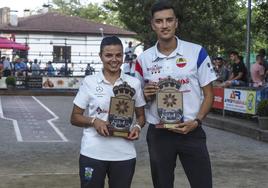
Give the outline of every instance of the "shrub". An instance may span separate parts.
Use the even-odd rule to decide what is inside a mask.
[[[268,99],[266,99],[261,101],[260,101],[257,108],[257,115],[262,116],[268,116]]]
[[[5,81],[6,83],[6,85],[11,86],[15,86],[16,84],[16,78],[13,76],[8,76]]]

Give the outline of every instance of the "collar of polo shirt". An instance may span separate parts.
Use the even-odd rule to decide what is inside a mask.
[[[97,81],[98,83],[105,82],[107,83],[108,82],[105,78],[103,73],[103,69],[100,71],[99,72],[97,75]],[[125,75],[123,71],[121,69],[121,71],[119,79],[123,80],[121,81],[125,80]]]
[[[176,37],[177,42],[177,46],[175,50],[168,56],[165,55],[160,52],[159,51],[157,47],[158,43],[158,40],[154,47],[155,48],[155,52],[154,57],[155,55],[154,60],[154,62],[168,57],[169,58],[175,58],[177,56],[182,56],[183,54],[183,50],[181,44],[181,43],[178,37]]]

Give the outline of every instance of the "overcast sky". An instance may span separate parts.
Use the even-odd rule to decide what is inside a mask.
[[[10,7],[11,10],[15,10],[18,11],[17,14],[19,16],[23,16],[23,11],[24,9],[37,10],[41,8],[43,4],[47,4],[48,2],[52,2],[52,0],[0,0],[0,8],[5,7]],[[81,0],[82,3],[92,2],[93,3],[100,3],[100,4],[104,1],[102,0]]]

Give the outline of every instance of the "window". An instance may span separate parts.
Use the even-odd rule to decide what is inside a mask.
[[[53,46],[53,62],[58,63],[65,63],[65,59],[67,63],[71,62],[71,46]]]

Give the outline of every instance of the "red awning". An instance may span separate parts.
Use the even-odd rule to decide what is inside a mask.
[[[28,50],[29,48],[29,47],[23,44],[17,43],[13,41],[6,39],[8,38],[0,37],[0,49],[9,49],[24,50]]]

